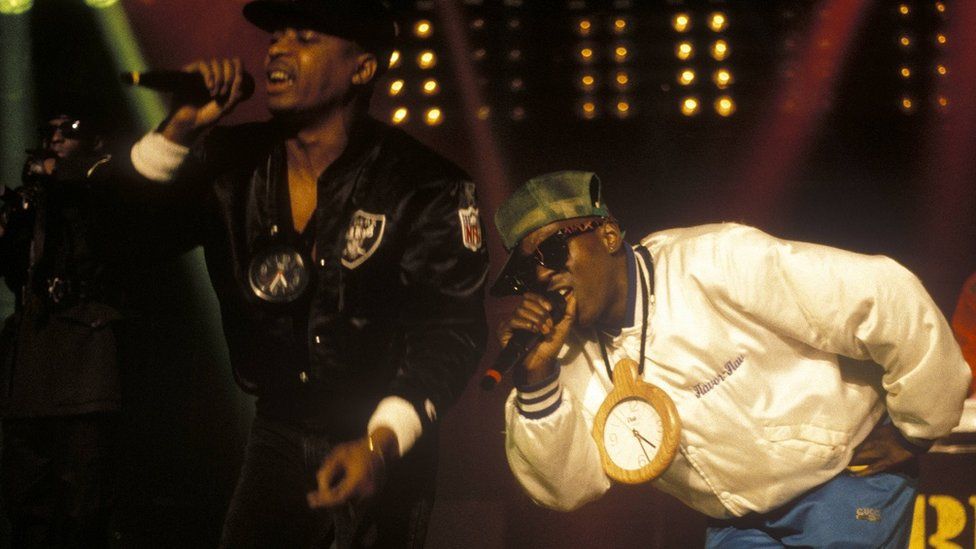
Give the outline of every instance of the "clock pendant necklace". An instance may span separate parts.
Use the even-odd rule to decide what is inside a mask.
[[[602,356],[614,388],[606,397],[594,418],[592,434],[600,453],[604,470],[608,476],[619,482],[634,484],[650,481],[662,474],[674,459],[680,438],[680,419],[673,401],[662,389],[643,380],[646,338],[650,315],[649,308],[648,285],[642,270],[638,269],[641,285],[643,313],[639,364],[628,358],[621,359],[611,370],[607,351],[601,333],[597,334]]]

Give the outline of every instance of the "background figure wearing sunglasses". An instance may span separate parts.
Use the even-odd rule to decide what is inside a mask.
[[[944,318],[914,275],[887,257],[861,255],[820,245],[782,240],[741,224],[725,223],[655,232],[631,248],[601,200],[599,179],[590,172],[558,172],[529,180],[498,209],[496,223],[511,257],[492,289],[493,295],[523,294],[522,302],[500,331],[504,344],[516,329],[545,334],[543,340],[526,358],[506,407],[506,453],[513,473],[533,500],[547,507],[569,511],[599,497],[612,487],[591,434],[596,413],[612,386],[610,371],[624,357],[636,362],[643,379],[662,388],[674,402],[682,424],[676,457],[653,485],[712,518],[707,535],[708,547],[906,547],[915,492],[914,458],[958,423],[971,374]],[[566,297],[566,314],[554,325],[543,291],[558,291]],[[637,437],[619,443],[643,444]]]
[[[14,314],[5,321],[0,342],[0,403],[3,415],[2,477],[3,497],[12,528],[12,547],[99,547],[108,545],[108,522],[114,494],[113,448],[120,404],[115,323],[120,318],[110,278],[109,253],[105,246],[115,240],[107,221],[112,218],[109,196],[110,160],[93,116],[58,114],[41,127],[41,147],[27,151],[21,186],[14,190],[2,187],[0,218],[0,274],[17,298]]]

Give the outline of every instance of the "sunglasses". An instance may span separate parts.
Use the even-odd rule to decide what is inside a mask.
[[[535,248],[532,253],[521,257],[517,265],[513,276],[509,275],[507,282],[513,293],[519,294],[533,286],[536,280],[536,268],[540,266],[555,271],[565,270],[569,255],[568,241],[572,238],[588,232],[592,232],[607,222],[609,218],[599,218],[562,228],[548,237]]]
[[[38,127],[38,134],[42,140],[49,140],[53,138],[55,134],[59,131],[64,139],[79,139],[85,136],[85,128],[81,120],[66,120],[57,124],[46,124]]]

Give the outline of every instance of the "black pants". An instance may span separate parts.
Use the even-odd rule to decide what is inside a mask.
[[[11,525],[11,548],[91,548],[108,547],[110,538],[109,525],[116,492],[118,414],[112,413],[59,417],[3,419],[2,482],[4,502]]]
[[[392,472],[381,495],[368,504],[346,507],[333,512],[308,507],[306,494],[315,488],[315,473],[332,446],[329,437],[274,420],[257,416],[252,426],[241,472],[225,521],[220,546],[228,548],[301,547],[374,548],[422,547],[433,499],[433,475],[403,475],[404,469]]]

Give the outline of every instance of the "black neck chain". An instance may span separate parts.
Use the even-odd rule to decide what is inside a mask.
[[[641,269],[640,265],[636,265],[639,275],[643,312],[641,328],[640,353],[638,367],[638,376],[642,376],[644,370],[646,337],[649,321],[649,301],[647,285],[643,269]],[[612,370],[604,341],[604,334],[601,330],[597,330],[597,337],[609,380],[613,380]]]

